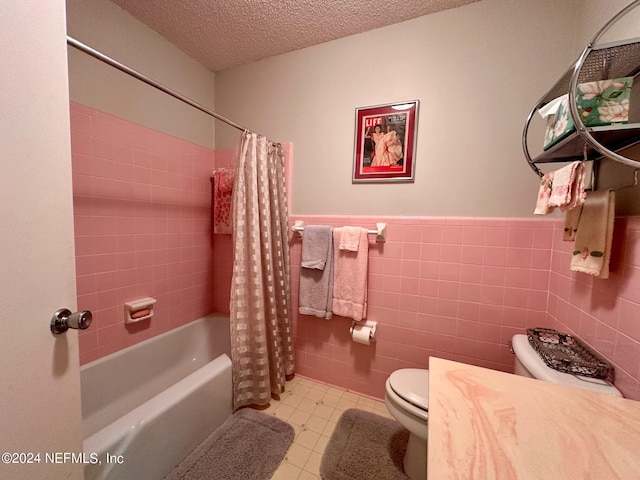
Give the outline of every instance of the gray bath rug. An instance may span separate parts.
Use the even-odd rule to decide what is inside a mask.
[[[295,436],[292,426],[274,417],[246,407],[236,412],[230,417],[179,464],[164,480],[268,480],[279,466]]]
[[[406,480],[409,478],[404,474],[402,464],[409,436],[409,432],[395,420],[357,409],[348,409],[342,414],[326,447],[321,461],[320,470],[321,478],[325,480]]]

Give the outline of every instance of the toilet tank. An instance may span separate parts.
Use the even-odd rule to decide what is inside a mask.
[[[622,397],[621,392],[612,384],[605,380],[564,373],[551,368],[546,364],[529,343],[527,336],[523,334],[513,335],[511,344],[514,355],[514,374],[529,377],[550,382],[594,391],[618,397]]]

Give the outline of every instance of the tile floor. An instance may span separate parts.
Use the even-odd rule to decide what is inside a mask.
[[[272,400],[269,407],[261,412],[275,416],[291,424],[295,431],[295,438],[281,464],[271,478],[275,480],[320,480],[319,468],[323,452],[340,416],[346,409],[353,408],[369,411],[392,419],[383,402],[297,376],[286,384],[286,391],[281,395],[279,400]]]

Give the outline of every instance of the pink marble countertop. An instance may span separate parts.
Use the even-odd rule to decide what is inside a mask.
[[[428,479],[491,480],[555,480],[616,480],[640,479],[640,402],[605,395],[437,358],[430,357],[429,410]]]

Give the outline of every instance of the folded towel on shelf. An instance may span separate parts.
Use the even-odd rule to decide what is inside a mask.
[[[322,270],[324,269],[328,257],[329,245],[332,240],[332,227],[321,225],[308,225],[304,229],[301,258],[301,267]]]
[[[556,208],[549,205],[549,200],[551,193],[553,182],[554,172],[552,171],[543,175],[541,179],[539,191],[535,209],[533,214],[541,215],[545,215],[550,213]]]
[[[597,191],[589,193],[583,206],[578,226],[573,254],[570,267],[570,271],[583,272],[601,278],[608,278],[615,213],[615,193],[611,191]]]
[[[339,248],[341,250],[346,250],[356,252],[358,251],[361,231],[362,229],[359,227],[344,226],[346,227],[342,227],[342,231],[340,239]]]
[[[584,202],[585,195],[584,186],[584,163],[576,161],[554,172],[550,196],[548,202],[548,207],[560,207],[564,210],[570,209]]]
[[[368,230],[363,228],[360,229],[358,251],[340,250],[339,246],[342,233],[342,229],[338,228],[333,231],[334,241],[334,277],[333,300],[333,313],[345,317],[360,321],[366,317],[367,301],[368,251]]]
[[[232,234],[232,218],[231,211],[233,192],[233,186],[235,179],[235,169],[227,168],[220,168],[213,171],[213,230],[214,234]]]
[[[334,257],[333,232],[331,226],[306,226],[304,230],[302,249],[303,264],[312,265],[308,267],[301,263],[299,293],[299,306],[298,310],[300,314],[309,315],[327,319],[332,319]]]
[[[581,215],[583,206],[584,205],[580,205],[570,210],[566,211],[565,218],[565,222],[563,232],[563,241],[575,241],[577,230]]]

